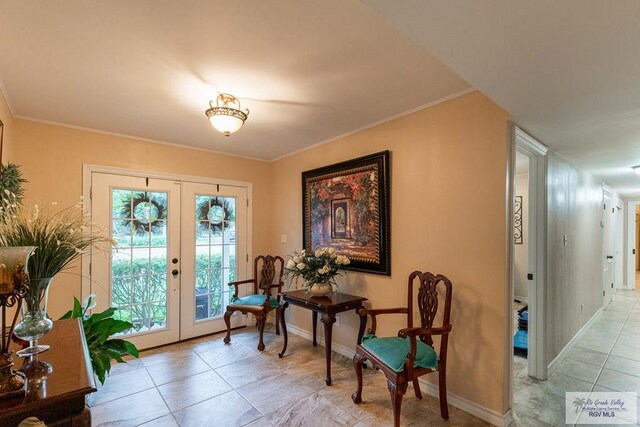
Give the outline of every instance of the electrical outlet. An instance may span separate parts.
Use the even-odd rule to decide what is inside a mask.
[[[340,326],[340,316],[336,315],[335,318],[335,326]]]
[[[287,243],[287,235],[285,234],[281,234],[281,243]]]

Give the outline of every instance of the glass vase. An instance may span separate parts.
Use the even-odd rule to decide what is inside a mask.
[[[38,340],[50,331],[53,326],[53,322],[47,314],[48,291],[53,278],[42,278],[30,280],[30,289],[23,301],[21,308],[21,314],[22,318],[15,328],[14,333],[18,338],[29,342],[30,346],[15,353],[19,356],[25,357],[40,353],[49,349],[49,345],[44,345],[38,344]]]

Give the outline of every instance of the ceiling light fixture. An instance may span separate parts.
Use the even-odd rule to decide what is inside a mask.
[[[633,169],[636,174],[640,175],[640,165],[638,165],[630,167]]]
[[[223,93],[218,95],[215,106],[213,100],[209,103],[211,107],[205,111],[206,116],[208,117],[213,127],[227,137],[239,130],[247,119],[249,112],[248,108],[244,111],[240,110],[240,101],[232,95]]]

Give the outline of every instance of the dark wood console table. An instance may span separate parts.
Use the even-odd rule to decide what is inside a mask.
[[[308,297],[305,290],[295,290],[281,293],[282,297],[285,302],[280,312],[280,320],[284,335],[284,346],[282,352],[278,354],[281,358],[286,351],[288,338],[287,334],[284,314],[289,303],[312,311],[313,346],[317,346],[316,338],[318,313],[322,313],[321,320],[324,325],[325,337],[326,369],[326,385],[332,385],[331,372],[331,364],[332,330],[336,314],[342,312],[349,310],[355,310],[357,315],[362,303],[368,299],[343,293],[334,293],[330,296],[316,297]],[[366,323],[361,322],[358,333],[357,344],[360,344],[364,331]]]
[[[0,401],[0,426],[12,427],[18,425],[20,421],[30,416],[36,416],[49,427],[91,427],[91,415],[85,404],[85,396],[97,390],[82,327],[79,319],[55,321],[53,329],[39,341],[52,347],[49,350],[36,356],[40,360],[28,362],[28,360],[17,357],[14,352],[21,347],[12,342],[14,368],[25,372],[28,379],[26,396]]]

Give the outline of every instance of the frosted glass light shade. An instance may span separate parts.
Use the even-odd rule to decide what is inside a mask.
[[[211,108],[206,110],[205,114],[209,119],[213,127],[220,132],[227,136],[239,130],[247,119],[249,112],[248,110],[242,111],[240,108],[240,101],[232,95],[226,94],[221,94],[217,97],[215,105],[213,101],[209,103]]]
[[[227,136],[239,130],[242,126],[244,122],[240,118],[233,116],[218,114],[209,117],[211,123],[214,128],[220,132]]]

